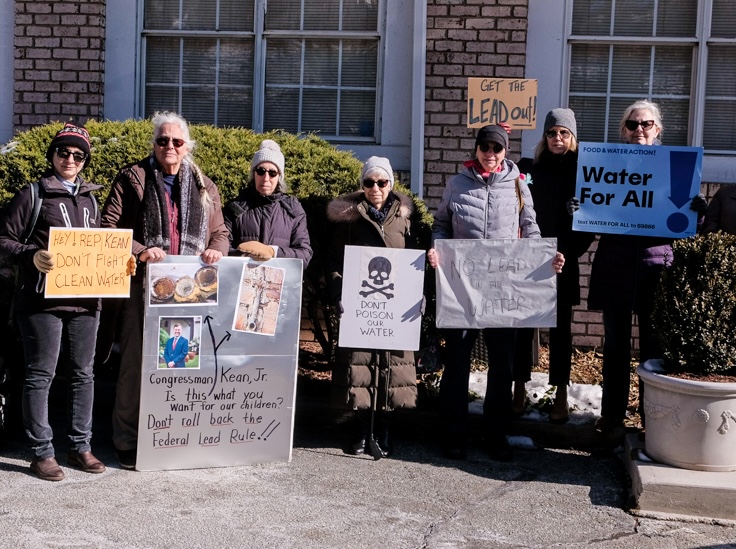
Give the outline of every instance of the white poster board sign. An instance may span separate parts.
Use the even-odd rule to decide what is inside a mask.
[[[579,146],[578,170],[576,184],[576,195],[580,202],[580,209],[573,215],[573,230],[590,232],[681,238],[695,234],[697,226],[697,214],[689,208],[690,201],[700,193],[703,151],[701,147],[681,147],[594,143],[582,142]]]
[[[419,250],[356,246],[346,246],[343,273],[342,302],[344,311],[341,318],[338,343],[340,347],[415,351],[419,349],[425,258],[425,251]]]
[[[168,256],[163,262],[147,265],[147,274],[141,395],[137,463],[138,470],[165,470],[228,466],[291,460],[301,303],[302,261],[295,259],[274,259],[262,264],[246,258],[227,257],[212,265],[203,265],[195,256]]]
[[[552,265],[558,244],[554,238],[537,239],[511,239],[479,240],[441,239],[434,242],[440,261],[436,273],[437,304],[436,309],[436,323],[439,328],[538,327],[556,327],[556,277]]]

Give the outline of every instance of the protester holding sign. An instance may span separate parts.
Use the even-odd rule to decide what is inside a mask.
[[[550,328],[549,353],[549,383],[556,387],[556,395],[549,417],[551,423],[563,423],[568,420],[567,387],[569,383],[572,359],[572,306],[580,303],[579,258],[588,248],[596,236],[590,233],[572,232],[572,215],[576,207],[575,191],[578,151],[576,118],[572,110],[558,107],[547,114],[542,138],[536,147],[534,159],[524,158],[518,164],[520,172],[527,174],[526,181],[530,189],[542,237],[556,237],[558,249],[566,258],[565,266],[557,278],[557,326]],[[515,367],[514,378],[514,412],[523,411],[526,395],[524,382],[530,380],[533,329],[524,328],[518,334],[516,365],[520,358],[524,360],[522,369]]]
[[[253,158],[247,186],[242,190],[237,198],[227,203],[223,211],[225,224],[230,234],[230,255],[245,255],[260,261],[264,261],[274,257],[295,258],[303,259],[305,269],[313,254],[307,229],[306,215],[297,198],[287,195],[287,188],[284,171],[285,160],[278,144],[272,140],[263,140]]]
[[[22,187],[9,204],[0,223],[0,257],[9,259],[18,265],[18,280],[14,304],[14,316],[20,330],[25,354],[26,370],[22,400],[24,426],[34,454],[30,468],[41,479],[58,482],[66,477],[54,457],[53,434],[48,418],[48,397],[62,347],[69,366],[69,452],[66,463],[90,473],[103,473],[106,466],[92,454],[90,448],[94,391],[93,364],[100,305],[100,298],[72,298],[52,299],[44,297],[45,276],[55,268],[55,257],[48,251],[50,227],[73,227],[98,228],[100,219],[97,204],[91,192],[102,188],[85,181],[80,174],[91,160],[89,134],[84,127],[68,123],[55,136],[49,145],[46,156],[50,166],[37,182]],[[34,211],[34,205],[40,205],[40,210]]]
[[[413,351],[340,348],[332,377],[334,391],[340,406],[356,413],[346,452],[353,454],[374,453],[374,458],[390,456],[394,450],[391,430],[392,412],[400,408],[412,408],[416,406],[417,393],[414,355]],[[333,304],[342,313],[341,301],[345,245],[396,248],[417,248],[413,224],[414,206],[409,197],[394,190],[394,174],[388,158],[370,157],[364,164],[361,175],[361,190],[337,197],[327,207],[327,218],[336,225],[328,263],[328,277]],[[376,427],[378,448],[372,447],[371,419],[376,419]]]
[[[509,146],[507,130],[499,125],[489,125],[480,129],[477,136],[472,159],[465,162],[463,170],[448,182],[435,216],[433,228],[433,241],[440,239],[490,239],[539,238],[540,234],[530,192],[516,165],[505,156]],[[466,454],[469,376],[472,349],[480,330],[446,329],[441,332],[446,343],[443,361],[445,366],[440,385],[440,399],[444,425],[443,448],[446,456],[453,459],[464,459]],[[484,404],[484,416],[487,450],[491,458],[507,461],[513,456],[505,435],[512,411],[512,373],[517,329],[513,328],[483,329],[483,336],[489,352],[488,381]],[[438,253],[433,247],[427,255],[430,265],[436,269],[439,264]],[[559,271],[564,263],[564,259],[559,252],[552,265]]]
[[[113,183],[102,213],[102,226],[133,229],[133,253],[142,262],[159,262],[169,255],[197,255],[205,264],[212,264],[228,253],[228,233],[223,220],[221,201],[216,187],[194,162],[191,153],[196,143],[191,139],[187,122],[177,114],[169,112],[156,113],[153,117],[153,153],[144,159],[121,169]],[[126,301],[121,323],[120,342],[121,361],[113,413],[113,440],[121,466],[128,469],[135,468],[141,380],[144,303],[142,296],[145,269],[141,269],[131,284],[131,299]]]
[[[661,357],[661,352],[653,331],[652,318],[653,299],[661,271],[672,258],[671,238],[611,234],[603,234],[599,240],[592,267],[588,300],[588,309],[602,311],[604,328],[603,369],[603,391],[601,417],[596,421],[596,431],[606,433],[623,426],[629,397],[632,324],[632,313],[636,314],[638,321],[640,362]],[[652,146],[659,145],[663,124],[658,105],[647,100],[640,100],[627,107],[620,122],[620,135],[624,143]],[[707,204],[701,194],[692,200],[690,207],[702,215]]]

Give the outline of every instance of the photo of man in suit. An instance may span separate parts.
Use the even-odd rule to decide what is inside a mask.
[[[168,368],[184,368],[187,354],[189,350],[189,342],[186,338],[181,336],[181,324],[175,323],[173,326],[173,337],[169,338],[165,346],[164,355],[164,360]]]

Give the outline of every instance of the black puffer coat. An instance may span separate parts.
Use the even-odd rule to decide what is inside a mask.
[[[92,192],[102,187],[89,183],[78,176],[79,190],[73,197],[50,170],[39,181],[42,204],[39,216],[27,244],[21,242],[32,216],[32,198],[30,184],[22,187],[4,210],[0,225],[0,259],[7,258],[19,266],[14,308],[15,314],[28,314],[45,311],[93,312],[100,309],[100,300],[95,298],[44,299],[44,290],[47,277],[52,275],[53,271],[47,275],[40,273],[33,263],[33,257],[39,249],[48,249],[50,227],[98,228],[100,224],[100,214]]]
[[[332,376],[334,392],[339,406],[352,410],[369,409],[372,404],[370,388],[376,365],[379,372],[378,385],[377,410],[388,411],[400,408],[415,408],[417,396],[415,360],[413,351],[354,349],[339,349],[337,360]],[[345,245],[399,248],[415,247],[412,232],[413,203],[409,197],[400,193],[393,193],[396,198],[389,210],[382,226],[370,218],[367,212],[368,204],[363,199],[364,193],[360,191],[336,198],[327,206],[328,219],[335,224],[331,253],[328,262],[328,277],[331,282],[331,292],[333,299],[338,300],[341,294],[344,251]]]
[[[226,226],[230,234],[230,255],[243,255],[236,248],[242,242],[257,241],[270,246],[278,246],[277,257],[303,259],[305,269],[313,255],[307,227],[306,215],[303,208],[297,198],[277,192],[269,196],[263,196],[252,187],[248,187],[235,199],[226,204],[223,211]]]

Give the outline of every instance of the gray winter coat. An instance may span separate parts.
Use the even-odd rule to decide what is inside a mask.
[[[482,239],[539,238],[541,234],[536,220],[531,193],[523,181],[519,181],[519,191],[524,203],[523,210],[519,212],[520,203],[516,188],[519,171],[515,163],[504,158],[502,171],[491,174],[487,183],[480,174],[471,167],[465,166],[462,171],[447,183],[439,206],[434,218],[432,239]]]

